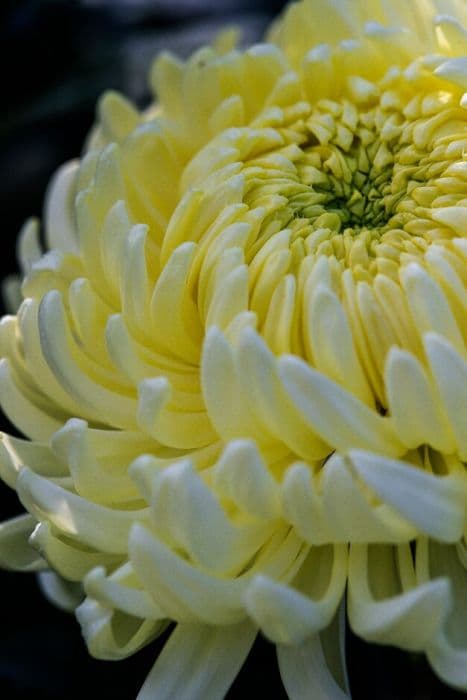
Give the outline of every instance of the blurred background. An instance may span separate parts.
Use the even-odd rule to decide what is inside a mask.
[[[184,57],[209,40],[226,24],[240,26],[245,46],[260,39],[270,20],[286,4],[281,0],[3,0],[0,7],[0,48],[3,102],[0,108],[0,206],[3,243],[1,260],[2,276],[15,271],[15,239],[20,226],[29,215],[40,216],[45,189],[52,172],[63,162],[79,154],[84,139],[93,121],[96,101],[105,88],[120,90],[142,107],[150,100],[145,75],[155,53],[167,48]],[[5,700],[31,699],[40,700],[68,699],[133,700],[165,638],[143,650],[133,658],[117,663],[95,661],[88,656],[75,619],[55,609],[43,598],[33,576],[0,572],[0,697]],[[434,677],[424,659],[392,649],[367,645],[348,634],[349,671],[354,700],[446,700],[465,697],[446,688]],[[274,700],[285,699],[272,646],[260,639],[228,696],[229,700],[262,696]],[[0,521],[21,512],[21,506],[6,486],[0,485]],[[12,430],[4,419],[1,428]]]

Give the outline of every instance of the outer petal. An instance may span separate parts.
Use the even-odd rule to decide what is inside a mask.
[[[321,700],[343,700],[350,697],[346,675],[345,660],[345,618],[344,607],[340,610],[329,627],[298,646],[277,645],[277,654],[281,676],[290,700],[307,700],[312,697]]]
[[[66,581],[52,571],[41,571],[38,576],[39,585],[43,593],[48,600],[57,607],[67,612],[73,612],[83,599],[83,590],[81,585],[73,582]]]
[[[296,645],[323,629],[332,619],[343,594],[347,576],[347,551],[344,545],[313,547],[299,573],[290,586],[274,582],[263,575],[256,576],[248,587],[244,596],[245,603],[249,613],[268,637],[277,643]]]
[[[109,660],[116,660],[128,657],[145,645],[163,631],[165,623],[151,619],[147,620],[132,616],[99,604],[91,599],[87,598],[76,610],[76,616],[82,628],[83,634],[91,654],[97,658]]]
[[[437,636],[449,608],[449,583],[445,578],[416,585],[409,545],[402,545],[395,547],[388,545],[352,545],[350,553],[348,607],[350,624],[356,633],[365,639],[386,644],[391,644],[413,651],[425,650]]]
[[[21,571],[39,571],[47,567],[45,560],[32,548],[28,542],[30,536],[37,523],[29,514],[19,516],[4,523],[0,524],[0,565],[5,568]]]
[[[442,541],[449,542],[458,541],[462,533],[465,520],[467,492],[467,481],[464,474],[455,473],[444,476],[433,475],[408,463],[361,450],[350,450],[349,456],[357,472],[376,493],[381,499],[389,504],[405,518],[424,532]]]
[[[242,665],[254,641],[257,631],[249,621],[240,624],[221,627],[181,624],[175,629],[138,695],[137,700],[172,700],[176,698],[180,700],[222,700]]]
[[[449,611],[444,624],[437,637],[428,648],[427,655],[434,669],[445,682],[467,691],[467,571],[461,562],[455,546],[449,546],[426,540],[419,540],[417,547],[417,574],[419,579],[423,581],[437,577],[431,584],[441,581],[449,582],[449,593],[447,597],[449,604]]]

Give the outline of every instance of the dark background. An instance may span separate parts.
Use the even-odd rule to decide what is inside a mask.
[[[97,97],[107,88],[119,89],[143,107],[148,101],[146,74],[151,59],[159,50],[169,48],[183,57],[210,40],[223,25],[234,23],[242,27],[245,45],[259,39],[272,16],[285,4],[280,0],[21,0],[4,0],[0,7],[0,57],[3,104],[0,113],[0,203],[2,243],[1,260],[2,276],[16,270],[14,249],[17,232],[26,217],[41,214],[43,197],[49,177],[62,162],[78,155],[93,118]],[[42,700],[68,699],[133,700],[164,640],[158,641],[130,659],[116,663],[96,661],[88,656],[76,621],[44,601],[33,576],[0,572],[0,697],[5,700],[31,699]],[[349,634],[347,648],[353,700],[447,700],[466,696],[447,689],[434,677],[423,657],[405,654],[397,650],[367,645]],[[286,698],[277,669],[273,646],[259,639],[230,692],[229,699],[263,697],[275,700]],[[16,497],[0,484],[0,521],[22,511]],[[2,429],[11,429],[3,419]]]

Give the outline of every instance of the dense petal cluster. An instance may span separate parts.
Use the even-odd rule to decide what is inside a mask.
[[[290,697],[344,698],[347,691],[339,609],[346,587],[349,624],[362,638],[426,653],[436,672],[449,684],[467,689],[467,431],[467,14],[465,2],[304,0],[291,6],[270,31],[270,42],[239,52],[228,34],[184,63],[162,54],[150,73],[158,105],[140,114],[123,98],[111,92],[101,99],[98,122],[81,160],[64,165],[50,184],[45,211],[45,254],[39,247],[37,222],[26,223],[18,244],[23,277],[16,313],[1,320],[0,403],[26,440],[4,435],[0,448],[0,475],[17,492],[28,513],[0,526],[0,563],[14,568],[40,571],[45,590],[63,606],[74,608],[91,652],[112,660],[130,655],[173,623],[177,625],[138,698],[222,699],[260,631],[276,644],[281,675]],[[12,304],[18,287],[11,281],[7,288]]]

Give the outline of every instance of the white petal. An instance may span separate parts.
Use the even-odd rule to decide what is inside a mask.
[[[267,519],[277,518],[280,514],[280,505],[277,485],[266,466],[254,442],[245,440],[236,440],[229,443],[215,467],[213,472],[214,488],[226,497],[231,499],[237,506],[255,517]]]
[[[305,559],[308,550],[290,527],[278,530],[268,543],[264,546],[245,573],[235,578],[228,578],[212,575],[192,565],[152,536],[146,528],[135,524],[130,537],[130,559],[139,578],[160,607],[169,618],[182,622],[202,622],[206,624],[231,624],[244,619],[246,615],[242,601],[242,595],[251,577],[258,573],[280,580],[289,581],[294,577]]]
[[[148,234],[148,225],[138,224],[132,227],[124,244],[124,259],[121,266],[120,289],[122,304],[122,313],[130,328],[137,336],[142,338],[151,336],[148,325],[150,296],[152,285],[150,280],[146,255]]]
[[[323,499],[317,488],[316,480],[311,473],[310,467],[303,463],[295,463],[290,466],[285,473],[282,485],[283,510],[285,519],[292,524],[299,535],[307,542],[313,545],[327,544],[335,541],[334,531],[324,511]]]
[[[467,90],[467,56],[459,56],[461,57],[452,58],[444,62],[435,69],[434,74],[439,77],[455,84],[465,90]]]
[[[331,445],[342,452],[354,447],[370,449],[394,456],[403,453],[404,449],[398,440],[388,420],[379,415],[337,384],[310,367],[296,356],[283,356],[278,361],[279,373],[291,400],[300,411],[303,417],[318,434]]]
[[[327,667],[321,640],[319,634],[314,636],[299,646],[293,646],[277,645],[278,662],[282,680],[290,700],[308,700],[312,698],[318,700],[347,700],[350,696],[341,689],[334,679]]]
[[[229,324],[238,314],[248,310],[248,269],[246,265],[239,265],[224,277],[221,285],[218,285],[214,293],[210,299],[209,307],[206,319],[206,328],[214,325],[223,330],[226,329]]]
[[[66,477],[69,473],[67,465],[56,457],[48,445],[13,437],[2,433],[0,440],[0,476],[11,488],[15,488],[17,477],[21,469],[25,466],[29,466],[36,473],[51,478],[61,478]]]
[[[410,555],[404,559],[404,551],[409,545],[400,545],[397,549],[389,545],[352,545],[350,552],[349,573],[348,612],[350,624],[356,633],[365,639],[379,643],[396,645],[409,650],[418,651],[425,650],[437,635],[446,615],[450,602],[448,580],[440,579],[417,586],[413,582],[413,571],[405,572],[405,587],[400,573],[401,565],[413,569],[412,559]]]
[[[3,280],[0,286],[1,298],[3,302],[6,312],[10,314],[15,314],[19,308],[23,298],[21,288],[21,281],[19,276],[12,274],[14,275],[7,275]]]
[[[154,601],[147,592],[141,589],[141,585],[134,573],[131,564],[127,563],[117,569],[107,577],[103,567],[96,567],[87,574],[84,580],[84,589],[88,597],[109,608],[114,608],[131,615],[145,619],[159,620],[164,617],[160,609],[155,605]]]
[[[252,411],[271,436],[282,442],[294,452],[308,461],[320,459],[329,454],[330,449],[310,426],[290,399],[278,373],[278,362],[260,335],[247,326],[242,332],[236,355],[239,380],[243,387],[245,396]]]
[[[245,396],[240,387],[236,365],[232,348],[223,335],[216,327],[211,327],[205,338],[201,368],[203,393],[205,398],[208,414],[219,435],[226,440],[242,437],[261,438],[264,433],[264,429],[249,409],[245,402]]]
[[[311,350],[316,369],[344,387],[348,391],[352,393],[371,408],[374,403],[372,395],[360,363],[358,357],[347,316],[337,296],[323,284],[319,283],[312,295],[308,307],[308,319],[310,336]]]
[[[105,137],[109,142],[118,141],[123,141],[136,127],[139,121],[139,115],[137,111],[129,101],[118,93],[114,91],[107,91],[101,98],[99,102],[99,117]]]
[[[288,586],[274,581],[260,574],[254,577],[245,592],[244,599],[247,611],[266,636],[276,643],[296,645],[318,632],[330,623],[342,597],[347,577],[347,548],[343,545],[323,547],[313,547],[292,584]]]
[[[37,405],[27,388],[22,386],[11,367],[9,360],[1,358],[0,363],[0,403],[3,411],[12,423],[24,434],[34,440],[45,441],[61,427],[62,423],[59,418],[46,412],[41,405]]]
[[[181,547],[201,566],[210,570],[223,571],[234,545],[235,533],[233,528],[212,492],[194,470],[190,460],[186,459],[173,464],[155,474],[153,478],[151,501],[151,511],[157,532],[164,538]]]
[[[466,602],[467,578],[467,571],[461,563],[455,546],[443,545],[433,541],[421,540],[417,544],[417,574],[420,580],[434,579],[433,584],[439,581],[445,582],[449,587],[449,610],[444,625],[439,634],[427,651],[429,660],[435,670],[445,682],[460,689],[467,690],[467,606]]]
[[[139,396],[138,401],[137,420],[143,430],[164,445],[180,449],[190,449],[204,447],[217,441],[218,437],[213,428],[209,417],[205,410],[182,410],[172,401],[174,393],[165,375],[143,379],[138,386]]]
[[[21,571],[39,571],[47,567],[45,560],[33,549],[29,543],[29,538],[37,524],[37,521],[29,515],[21,515],[0,524],[0,564],[3,568]]]
[[[401,269],[400,274],[402,283],[406,293],[414,324],[420,335],[432,331],[441,335],[456,347],[460,352],[464,352],[464,343],[459,328],[443,291],[434,278],[417,263],[412,263]]]
[[[193,312],[191,299],[187,285],[187,280],[197,246],[191,241],[186,241],[174,251],[163,268],[155,286],[150,303],[150,310],[153,328],[151,340],[161,347],[190,364],[198,364],[200,355],[200,338],[191,333],[188,318]],[[198,332],[201,330],[195,327]]]
[[[419,360],[414,355],[394,346],[388,353],[385,370],[385,376],[390,414],[395,426],[397,435],[408,448],[415,448],[425,443],[442,452],[448,453],[452,452],[455,445],[453,436],[445,417],[440,409],[432,381],[428,377]]]
[[[441,541],[454,542],[460,538],[464,527],[466,504],[466,480],[459,474],[444,476],[436,476],[405,462],[387,458],[380,455],[360,450],[350,450],[349,456],[356,470],[368,485],[375,490],[379,497],[422,531]]]
[[[98,383],[87,374],[80,366],[76,360],[76,356],[79,352],[77,345],[71,335],[61,295],[56,291],[51,291],[43,297],[39,309],[39,324],[42,348],[45,357],[50,368],[61,385],[75,400],[83,403],[99,423],[103,418],[107,422],[123,428],[135,428],[136,401],[122,394],[117,393]]]
[[[436,383],[441,397],[442,403],[457,443],[459,454],[462,460],[467,460],[467,436],[465,428],[465,417],[467,413],[467,363],[464,359],[445,338],[433,333],[427,333],[424,339],[425,348]]]
[[[35,219],[28,219],[22,227],[18,235],[17,248],[17,255],[23,275],[26,276],[31,270],[33,264],[41,258],[42,252],[39,235],[39,222]]]
[[[317,492],[322,494],[322,501],[325,515],[333,536],[333,541],[370,542],[391,542],[408,541],[415,536],[416,530],[407,520],[385,504],[377,504],[373,503],[355,476],[352,466],[347,457],[334,453],[325,464],[316,487]]]
[[[148,515],[148,510],[116,510],[90,502],[31,472],[28,468],[24,468],[18,477],[17,488],[18,494],[28,511],[39,520],[48,520],[62,532],[83,543],[111,554],[126,553],[129,529],[136,520],[145,520]]]
[[[201,625],[179,624],[164,647],[138,695],[137,700],[211,700],[222,700],[226,694],[247,656],[256,636],[256,630],[251,623],[245,622],[238,625],[231,625],[224,627],[212,627]]]
[[[60,167],[56,172],[51,180],[46,192],[44,217],[46,241],[49,249],[58,249],[64,252],[78,252],[76,225],[73,216],[73,211],[76,183],[76,178],[79,167],[79,160],[72,160]]]
[[[203,622],[207,624],[229,624],[237,622],[245,617],[241,602],[241,583],[237,580],[216,578],[191,565],[153,537],[145,528],[135,525],[132,530],[129,547],[130,559],[138,576],[163,612],[171,619],[183,622]]]
[[[96,658],[108,660],[116,660],[128,657],[144,646],[161,633],[167,625],[166,622],[142,619],[116,611],[106,606],[101,605],[92,599],[86,598],[75,611],[76,616],[81,626],[83,635],[90,652]]]
[[[461,690],[467,691],[467,650],[465,647],[461,649],[452,643],[448,636],[441,632],[439,637],[428,650],[427,655],[432,666],[438,675],[447,683]]]
[[[73,612],[83,599],[84,594],[81,584],[66,581],[59,576],[54,572],[50,571],[43,571],[38,574],[38,579],[41,590],[47,599],[60,609],[69,612]]]
[[[60,455],[69,466],[73,479],[74,485],[79,495],[96,503],[109,504],[125,503],[127,504],[140,499],[138,490],[130,478],[125,467],[117,472],[104,469],[91,448],[89,432],[87,422],[75,418],[69,420],[53,437],[51,443],[56,454]]]
[[[114,568],[121,563],[122,555],[103,553],[89,547],[83,548],[79,541],[73,541],[67,534],[63,535],[55,528],[46,522],[40,522],[31,535],[29,542],[44,558],[57,573],[65,579],[72,581],[81,582],[89,571],[99,565]]]

